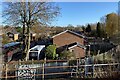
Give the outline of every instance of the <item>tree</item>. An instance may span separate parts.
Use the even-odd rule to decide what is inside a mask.
[[[96,37],[97,36],[96,31],[97,30],[92,30],[90,35],[93,37]]]
[[[46,58],[49,59],[55,59],[56,55],[56,46],[54,45],[51,45],[47,46],[45,53],[46,54]]]
[[[2,45],[9,43],[11,41],[9,37],[4,34],[2,36]]]
[[[32,25],[31,31],[32,31],[38,35],[35,36],[37,40],[39,38],[43,38],[45,35],[46,37],[45,33],[47,29],[47,27],[42,25],[37,24],[33,26]],[[44,33],[44,34],[43,35],[43,33]]]
[[[91,27],[89,23],[86,28],[86,32],[90,33],[91,31]]]
[[[85,30],[87,36],[91,36],[91,30],[92,32],[90,24],[88,24]]]
[[[66,28],[69,30],[73,30],[74,28],[75,27],[71,24],[68,24]]]
[[[5,25],[4,28],[5,29],[10,28],[10,26],[9,25]]]
[[[101,37],[101,25],[99,21],[97,24],[96,33],[97,33],[97,37]]]
[[[86,27],[82,26],[83,34],[85,32],[85,28]]]
[[[22,28],[18,26],[18,27],[15,28],[18,33],[19,31],[20,35],[22,32]]]
[[[120,1],[118,4],[118,31],[120,34]]]
[[[100,19],[101,26],[104,27],[105,27],[106,21],[106,16],[102,16]]]
[[[18,25],[22,25],[23,27],[23,38],[26,38],[23,40],[24,46],[25,44],[24,53],[26,53],[26,61],[27,59],[29,54],[28,51],[30,47],[30,28],[37,23],[44,25],[47,25],[57,17],[59,13],[59,9],[56,5],[52,5],[55,3],[41,2],[19,2],[11,3],[13,2],[10,2],[6,3],[6,8],[4,8],[3,13],[3,17],[6,18],[5,22],[7,22],[9,24]]]
[[[106,17],[106,25],[105,29],[107,33],[107,36],[110,37],[111,37],[118,32],[118,15],[115,13],[109,13],[111,14],[107,14]]]

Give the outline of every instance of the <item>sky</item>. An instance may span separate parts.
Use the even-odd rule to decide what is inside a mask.
[[[118,10],[118,3],[116,2],[60,2],[58,3],[57,3],[61,9],[60,12],[61,10],[61,15],[62,16],[58,17],[57,21],[53,22],[54,25],[64,26],[68,26],[66,25],[71,24],[75,26],[78,25],[86,25],[88,23],[95,23],[99,21],[100,21],[100,19],[101,17],[113,12],[117,12]]]
[[[1,18],[2,12],[2,3],[0,1],[0,26],[2,23],[2,16]]]
[[[101,17],[106,15],[107,14],[114,12],[117,12],[118,10],[118,2],[56,2],[56,4],[61,8],[60,10],[60,14],[61,12],[60,16],[57,17],[56,21],[52,22],[53,23],[50,25],[56,26],[66,26],[70,24],[74,26],[79,25],[85,25],[89,23],[95,23],[99,21],[100,21],[100,19]],[[0,6],[0,17],[2,13],[1,14],[2,6]],[[0,18],[0,24],[2,24],[2,18]]]

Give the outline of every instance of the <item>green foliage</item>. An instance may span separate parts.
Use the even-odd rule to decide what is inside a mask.
[[[110,37],[117,33],[118,31],[118,15],[115,13],[109,13],[111,14],[107,14],[106,19],[106,27],[105,27],[107,34],[108,37]]]
[[[46,49],[46,54],[45,52],[47,59],[55,59],[56,55],[56,46],[54,45],[49,45]]]
[[[89,23],[86,28],[86,32],[90,33],[91,31],[91,27]]]
[[[90,51],[90,55],[92,55],[92,56],[97,54],[99,52],[95,51]]]
[[[10,41],[9,37],[4,34],[2,36],[2,43],[3,45],[9,43]]]
[[[96,31],[97,30],[92,30],[90,35],[93,36],[97,37],[95,36],[97,36]]]
[[[85,27],[83,25],[82,28],[83,32],[85,32]]]
[[[5,29],[9,28],[10,26],[9,25],[5,25],[4,28]]]
[[[118,45],[120,45],[120,32],[116,34],[109,39],[114,43]]]
[[[75,60],[70,60],[68,64],[71,66],[77,65],[76,61],[77,62],[76,58]]]
[[[70,59],[74,59],[75,58],[72,52],[66,50],[64,51],[61,53],[60,53],[59,57],[62,59],[68,59],[66,60]]]
[[[101,36],[102,38],[106,38],[107,36],[106,32],[104,31],[106,30],[101,29]]]
[[[22,28],[20,27],[16,27],[16,31],[20,33],[22,33]]]
[[[97,37],[101,37],[101,25],[98,21],[97,26],[97,30],[96,28],[97,36]]]

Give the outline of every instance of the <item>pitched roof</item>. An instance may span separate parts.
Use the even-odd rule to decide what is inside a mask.
[[[86,49],[86,46],[79,44],[81,43],[75,42],[68,45],[65,45],[61,47],[57,48],[56,52],[57,50],[57,53],[60,53],[68,49],[69,49],[73,48],[77,46],[83,49]]]
[[[3,46],[3,48],[7,48],[13,46],[20,44],[20,42],[10,42],[12,43],[8,43]]]
[[[58,34],[57,34],[52,37],[53,38],[62,34],[66,33],[67,32],[71,33],[80,37],[85,38],[85,36],[75,32],[68,30],[62,32]]]

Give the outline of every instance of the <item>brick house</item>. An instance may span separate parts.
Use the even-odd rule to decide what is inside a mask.
[[[56,44],[57,48],[62,48],[60,47],[68,48],[66,49],[74,53],[75,54],[75,58],[80,58],[85,57],[85,50],[86,48],[84,44],[84,40],[85,36],[81,34],[79,34],[75,32],[69,30],[65,30],[67,31],[64,31],[52,37],[53,43],[54,44]]]

